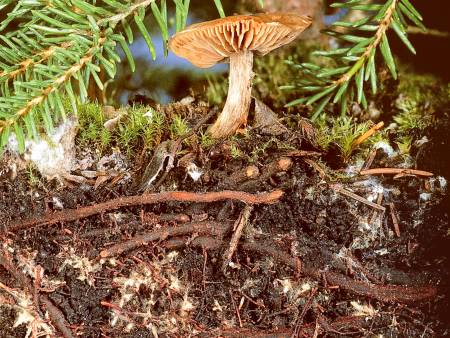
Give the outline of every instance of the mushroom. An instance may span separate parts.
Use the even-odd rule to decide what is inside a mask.
[[[197,67],[208,68],[228,58],[230,63],[228,96],[223,110],[209,130],[210,135],[214,138],[221,138],[232,134],[242,125],[246,124],[251,98],[253,54],[264,55],[277,48],[289,43],[298,37],[311,23],[311,17],[288,13],[266,13],[268,14],[242,15],[232,16],[192,25],[174,35],[169,42],[169,47],[175,54],[188,60]]]

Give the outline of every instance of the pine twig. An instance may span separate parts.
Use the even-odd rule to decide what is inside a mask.
[[[356,10],[364,12],[364,17],[353,22],[349,21],[340,21],[333,23],[330,29],[325,30],[325,34],[339,41],[340,47],[336,49],[313,52],[314,55],[332,59],[336,67],[325,68],[315,64],[308,63],[296,64],[291,61],[285,61],[300,71],[299,78],[293,85],[283,86],[284,89],[297,89],[304,94],[302,98],[297,99],[287,104],[288,107],[298,104],[315,105],[311,119],[315,120],[330,102],[341,105],[341,116],[346,114],[348,104],[354,101],[366,108],[368,104],[364,87],[366,82],[370,83],[373,95],[377,92],[378,82],[377,71],[375,63],[377,50],[379,50],[393,77],[398,77],[395,62],[389,46],[387,31],[391,28],[411,52],[415,54],[415,49],[407,37],[409,22],[424,30],[421,16],[408,0],[385,0],[383,4],[378,2],[349,1],[334,3],[330,6],[352,11]]]
[[[253,207],[248,205],[244,207],[244,208],[239,217],[235,223],[235,228],[228,248],[224,255],[225,257],[222,266],[222,271],[225,271],[229,264],[237,248],[238,244],[243,232],[244,228],[248,222],[253,208]]]
[[[434,174],[430,172],[421,170],[410,169],[398,168],[375,168],[373,169],[363,170],[358,173],[362,176],[377,175],[400,175],[398,174],[411,175],[429,177],[434,176]]]
[[[355,140],[352,144],[352,149],[354,149],[364,142],[373,135],[384,126],[384,121],[383,123],[382,121],[375,125],[362,135]]]
[[[19,152],[25,151],[25,139],[30,138],[38,139],[44,125],[46,133],[51,133],[54,123],[62,121],[66,118],[65,98],[70,99],[71,113],[76,113],[79,101],[84,103],[88,96],[89,84],[93,82],[103,91],[105,87],[105,79],[99,75],[104,72],[112,79],[116,74],[116,63],[122,61],[115,48],[119,43],[132,70],[135,71],[135,63],[128,45],[133,42],[134,34],[129,24],[134,22],[144,39],[153,58],[156,54],[151,35],[144,23],[145,16],[151,14],[159,26],[166,53],[166,43],[169,38],[169,21],[166,0],[122,0],[94,2],[85,0],[64,1],[52,1],[51,7],[44,1],[19,1],[0,23],[0,98],[0,153],[9,140],[9,136],[14,133],[19,145]],[[175,0],[177,31],[185,26],[189,8],[190,0]],[[5,0],[0,3],[1,9],[15,1]],[[73,84],[78,84],[78,92],[72,88]]]

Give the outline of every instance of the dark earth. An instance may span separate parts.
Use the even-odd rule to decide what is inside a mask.
[[[152,192],[179,190],[197,192],[236,190],[254,193],[284,190],[284,195],[277,203],[247,208],[243,202],[221,201],[209,203],[168,202],[106,210],[93,216],[20,230],[11,230],[11,226],[26,219],[96,204],[123,196],[134,195],[145,165],[135,162],[131,167],[131,181],[101,186],[96,190],[86,185],[61,185],[54,181],[31,185],[27,174],[21,171],[13,181],[6,173],[0,179],[0,235],[3,243],[0,272],[0,284],[13,290],[0,295],[1,304],[11,304],[0,308],[0,338],[24,337],[33,326],[33,320],[13,327],[21,310],[16,304],[14,293],[29,296],[29,312],[40,322],[55,327],[60,337],[249,337],[343,337],[440,337],[448,334],[449,282],[448,262],[450,241],[448,219],[449,193],[434,180],[416,176],[391,176],[340,178],[320,169],[331,155],[295,154],[281,146],[287,141],[296,150],[316,150],[306,137],[294,131],[278,137],[262,135],[251,129],[252,137],[238,139],[237,143],[242,154],[259,154],[251,163],[248,156],[235,157],[227,141],[212,146],[205,151],[193,142],[183,145],[183,154],[190,153],[204,173],[196,183],[187,175],[184,166],[175,166]],[[449,122],[447,117],[425,132],[429,140],[415,155],[417,169],[431,171],[435,176],[450,177]],[[182,226],[192,222],[207,222],[229,227],[223,236],[194,232],[178,237],[165,236],[108,259],[99,259],[105,249],[139,234]],[[379,203],[387,209],[383,212],[337,192],[336,183],[365,198],[371,190],[373,182],[384,187],[384,199]],[[377,288],[391,285],[436,288],[436,293],[422,299],[420,291],[412,301],[398,301],[400,289],[387,287],[389,296],[381,296]],[[233,225],[246,211],[250,213],[230,265],[222,267],[233,232]],[[371,168],[389,167],[389,160],[383,151],[378,151]],[[348,287],[330,278],[328,273],[336,273],[358,283]],[[250,165],[257,167],[259,172],[249,177],[244,174]],[[397,237],[391,207],[392,203],[400,232]],[[48,306],[45,298],[58,310],[47,316]],[[431,197],[425,200],[420,196],[428,192]],[[40,326],[35,333],[45,332]],[[197,116],[190,123],[198,122]]]

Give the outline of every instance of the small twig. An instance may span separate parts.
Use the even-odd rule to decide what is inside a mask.
[[[9,289],[8,287],[1,282],[0,283],[0,289],[2,289],[8,294],[4,294],[0,293],[0,304],[5,305],[12,305],[16,303],[16,302],[13,296],[8,289]]]
[[[319,175],[322,180],[326,180],[328,176],[323,168],[316,162],[308,158],[307,158],[303,160],[308,164],[314,169],[318,172]]]
[[[363,166],[363,170],[367,170],[371,167],[374,160],[377,154],[378,150],[377,148],[374,148],[370,153]]]
[[[439,31],[441,30],[427,28],[425,31],[418,27],[410,26],[408,26],[407,31],[407,33],[412,34],[418,34],[432,36],[445,38],[449,38],[450,37],[450,33],[445,31]]]
[[[41,285],[41,279],[42,267],[38,265],[38,266],[35,267],[35,276],[33,290],[33,300],[37,310],[38,310],[39,314],[42,318],[44,318],[43,314],[39,310],[40,304],[39,299],[40,301],[39,294],[40,289]]]
[[[317,338],[319,334],[321,327],[320,322],[319,324],[319,320],[320,319],[316,318],[315,325],[313,333],[312,338]]]
[[[135,236],[131,239],[114,245],[100,252],[100,257],[105,258],[119,255],[127,251],[129,251],[148,244],[153,241],[164,240],[171,237],[181,236],[194,233],[213,236],[223,237],[225,233],[229,230],[231,224],[221,224],[213,222],[192,222],[194,223],[185,224],[180,226],[161,229]]]
[[[207,203],[228,200],[235,200],[250,204],[270,204],[276,202],[284,194],[280,189],[269,193],[253,194],[240,191],[224,191],[204,193],[198,193],[179,191],[166,192],[140,195],[123,197],[118,198],[101,203],[76,209],[68,209],[44,216],[16,222],[7,227],[7,231],[15,231],[45,225],[49,225],[61,222],[69,222],[95,215],[110,210],[114,210],[123,207],[129,207],[139,205],[152,204],[171,201]]]
[[[302,311],[300,315],[296,321],[295,327],[292,336],[291,334],[291,338],[297,338],[302,332],[302,330],[304,318],[307,312],[311,307],[312,306],[312,302],[317,291],[317,288],[314,288],[311,292],[306,303],[303,307]]]
[[[69,325],[65,318],[63,313],[58,309],[46,295],[41,294],[39,298],[40,300],[45,306],[55,327],[62,333],[65,338],[75,338],[75,336],[69,328]]]
[[[230,288],[229,292],[230,296],[233,306],[235,309],[239,323],[239,327],[241,328],[243,327],[242,322],[240,315],[240,313],[238,307],[236,305],[235,301],[233,297],[233,294]]]
[[[370,224],[374,224],[376,220],[378,213],[378,211],[376,210],[374,210],[370,219]],[[378,193],[377,200],[376,204],[381,206],[383,198],[383,193]]]
[[[208,252],[205,248],[202,249],[204,258],[203,262],[202,275],[202,280],[203,292],[206,292],[206,269],[208,258]]]
[[[425,171],[412,169],[394,168],[377,168],[373,169],[363,170],[358,173],[362,176],[369,175],[383,175],[388,174],[395,175],[402,174],[420,176],[430,177],[435,175],[433,173]]]
[[[299,150],[294,150],[289,152],[288,152],[283,156],[290,157],[318,157],[322,155],[322,153],[313,151]]]
[[[357,147],[373,135],[384,126],[384,121],[383,123],[382,121],[375,125],[362,135],[355,140],[352,144],[351,148],[354,149]]]
[[[351,275],[355,275],[355,270],[353,269],[357,269],[360,274],[364,279],[369,280],[374,283],[377,284],[381,284],[382,282],[370,272],[368,270],[352,253],[351,250],[346,249],[341,257],[347,264],[347,269],[350,271]]]
[[[239,241],[242,235],[244,227],[248,223],[252,209],[252,207],[247,205],[241,213],[235,224],[234,232],[230,242],[229,248],[227,250],[225,254],[225,258],[222,265],[222,271],[226,272],[226,269],[231,261],[233,255],[236,250]]]
[[[258,307],[265,309],[266,308],[261,300],[262,299],[258,299],[258,302],[254,301],[252,298],[247,295],[241,290],[239,290],[243,297],[246,299],[251,303],[257,306]]]
[[[14,299],[16,296],[15,290],[4,284],[0,281],[0,289],[6,292],[8,295]],[[15,302],[14,301],[14,300],[11,301]]]
[[[337,192],[347,196],[360,202],[380,211],[385,212],[385,207],[369,201],[366,199],[350,191],[337,184],[330,185],[330,187]]]
[[[389,204],[390,208],[391,217],[393,222],[394,228],[395,233],[397,237],[400,237],[400,231],[398,219],[394,203],[392,202]]]

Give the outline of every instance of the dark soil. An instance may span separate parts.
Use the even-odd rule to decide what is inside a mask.
[[[30,186],[29,177],[23,173],[11,181],[5,174],[0,180],[0,203],[2,251],[30,285],[26,286],[10,268],[0,267],[0,283],[22,294],[35,287],[40,294],[45,294],[61,312],[73,334],[85,337],[157,337],[216,336],[233,337],[289,337],[298,333],[301,337],[324,336],[361,336],[420,337],[445,336],[450,328],[448,320],[449,292],[448,248],[450,244],[448,217],[449,196],[444,189],[429,187],[429,180],[410,176],[394,179],[390,177],[360,177],[339,182],[360,196],[368,196],[374,184],[383,185],[385,214],[377,214],[373,208],[336,192],[314,169],[300,157],[291,157],[292,164],[284,170],[276,169],[276,164],[287,152],[279,145],[287,140],[298,149],[311,146],[295,134],[278,138],[256,135],[236,141],[243,154],[250,154],[263,144],[267,145],[250,164],[248,156],[234,157],[227,142],[204,151],[186,144],[182,150],[194,153],[195,162],[205,171],[200,180],[194,183],[182,166],[174,167],[157,190],[216,191],[231,189],[254,193],[281,189],[286,193],[277,204],[254,206],[240,242],[258,242],[297,258],[309,269],[337,272],[370,285],[436,286],[438,294],[427,301],[410,304],[385,301],[330,285],[319,273],[316,277],[302,273],[302,268],[293,269],[263,252],[247,251],[240,245],[229,266],[223,272],[222,265],[231,234],[227,234],[221,245],[208,250],[191,244],[199,234],[179,238],[177,254],[171,249],[176,243],[170,238],[139,247],[113,259],[99,260],[100,251],[155,228],[180,226],[180,214],[190,221],[235,222],[245,207],[241,202],[187,203],[172,202],[122,208],[75,221],[37,227],[27,230],[8,232],[8,226],[21,220],[55,212],[57,198],[66,210],[94,204],[135,193],[133,182],[94,189],[85,185],[60,188],[55,182],[45,182],[40,186]],[[417,167],[450,179],[450,158],[447,121],[428,131],[429,141],[417,156]],[[0,290],[0,305],[0,337],[24,337],[30,323],[12,327],[20,310],[15,304],[15,298]],[[260,175],[252,179],[237,179],[237,173],[251,164],[259,167]],[[45,306],[34,297],[30,307],[38,318],[45,318]],[[394,203],[401,237],[396,236],[389,206]],[[371,167],[376,167],[387,158],[381,151]],[[36,267],[43,269],[43,275],[36,282]],[[430,193],[430,200],[421,199],[421,193]],[[135,181],[140,179],[141,172],[132,173]],[[50,315],[49,325],[56,325]]]

